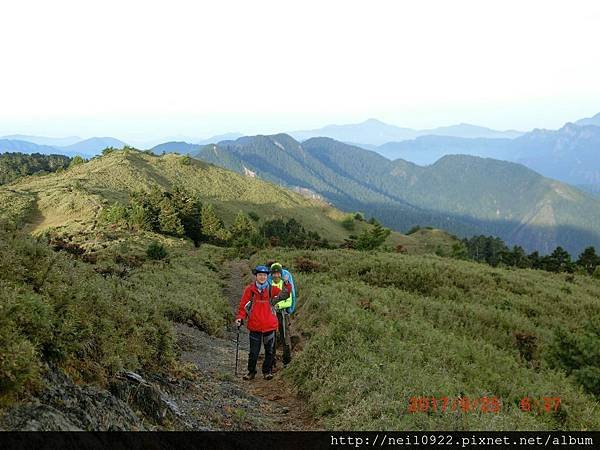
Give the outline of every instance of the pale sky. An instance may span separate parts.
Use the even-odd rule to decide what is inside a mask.
[[[322,127],[330,123],[354,123],[373,117],[399,126],[427,128],[465,122],[501,129],[559,128],[563,123],[600,113],[600,1],[509,1],[334,1],[227,1],[67,1],[19,1],[0,5],[0,135],[17,133],[55,136],[76,135],[84,137],[99,135],[140,139],[167,136],[204,137],[233,130],[248,134]]]

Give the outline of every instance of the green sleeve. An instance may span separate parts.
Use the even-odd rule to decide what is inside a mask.
[[[281,301],[276,304],[276,307],[279,309],[284,309],[292,306],[292,296],[290,293],[290,295],[288,298],[288,299]]]

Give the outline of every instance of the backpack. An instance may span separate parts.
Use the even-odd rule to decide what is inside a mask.
[[[289,282],[291,286],[292,304],[287,310],[288,313],[291,314],[295,311],[296,307],[296,302],[297,294],[295,285],[293,277],[291,273],[286,269],[282,269],[282,277],[285,281]],[[287,280],[286,278],[287,275]]]
[[[287,313],[292,314],[296,310],[296,306],[297,292],[294,280],[292,275],[287,269],[283,268],[282,271],[282,279],[290,283],[291,287],[292,305],[287,308]],[[272,281],[272,277],[270,274],[268,278],[269,283],[273,282]]]

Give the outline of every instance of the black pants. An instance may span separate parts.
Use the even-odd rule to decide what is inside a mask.
[[[263,375],[271,372],[274,353],[275,331],[263,333],[262,332],[250,331],[249,335],[250,341],[250,350],[248,362],[248,373],[256,373],[256,366],[261,346],[261,342],[263,343],[265,350],[265,356],[262,367]]]
[[[291,360],[291,351],[290,326],[290,318],[289,314],[285,314],[285,331],[283,320],[284,315],[281,311],[277,311],[278,325],[278,329],[275,348],[279,345],[283,351],[283,362],[286,366]],[[275,365],[276,357],[275,358],[276,349],[274,349],[273,354],[273,365]]]

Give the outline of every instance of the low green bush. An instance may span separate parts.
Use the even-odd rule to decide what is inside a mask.
[[[132,246],[133,255],[122,255],[123,245],[104,248],[98,264],[83,261],[65,252],[56,252],[44,241],[25,236],[19,233],[0,230],[0,404],[8,404],[20,393],[36,385],[44,363],[52,363],[62,368],[76,380],[103,383],[119,371],[147,369],[157,371],[168,371],[175,362],[174,334],[171,321],[188,322],[210,333],[219,333],[231,314],[222,293],[223,284],[207,266],[207,261],[221,266],[222,250],[207,245],[196,251],[172,249],[169,264],[158,263],[144,264],[141,251]],[[102,270],[107,260],[119,262],[113,271]],[[119,267],[118,276],[112,275]]]

